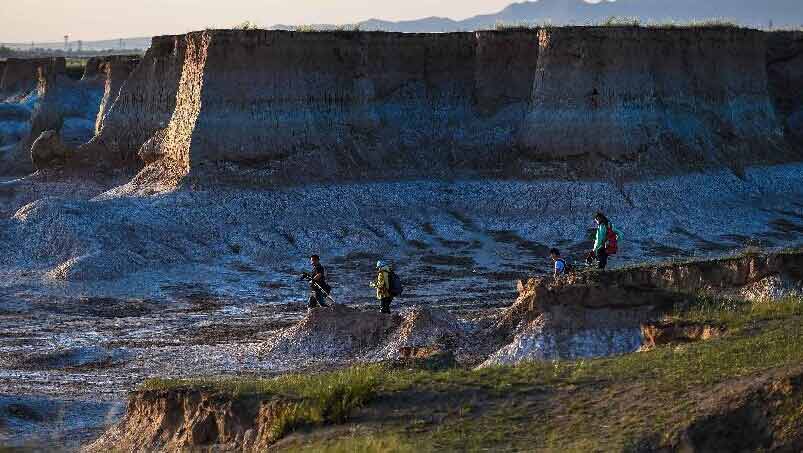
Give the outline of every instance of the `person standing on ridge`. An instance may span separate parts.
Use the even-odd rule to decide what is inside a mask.
[[[609,256],[617,253],[618,249],[618,241],[622,236],[621,234],[602,212],[596,212],[594,219],[597,225],[593,253],[597,261],[597,266],[601,271],[606,268]]]
[[[329,306],[325,302],[326,297],[329,296],[329,291],[331,291],[331,287],[326,283],[326,274],[324,266],[320,262],[320,257],[317,255],[310,255],[310,262],[312,266],[312,272],[309,274],[305,273],[304,276],[309,281],[311,292],[308,302],[308,308],[312,309],[318,306],[325,307]]]
[[[376,289],[376,296],[381,304],[381,313],[391,314],[390,307],[394,296],[392,290],[392,281],[393,271],[390,265],[383,261],[379,260],[376,264],[377,274],[375,281],[371,282],[370,286]]]

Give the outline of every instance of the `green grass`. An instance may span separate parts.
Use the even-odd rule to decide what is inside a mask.
[[[500,367],[475,370],[455,369],[434,373],[423,371],[398,373],[385,379],[397,390],[425,386],[441,389],[445,386],[477,386],[493,395],[502,396],[517,388],[527,388],[533,385],[577,385],[603,381],[614,382],[626,382],[634,380],[649,380],[652,385],[676,386],[680,382],[686,385],[708,385],[727,379],[774,367],[803,362],[803,324],[795,322],[770,326],[759,335],[730,335],[714,340],[690,345],[662,347],[646,352],[606,358],[587,360],[526,363],[511,367]],[[801,316],[801,302],[797,300],[788,304],[778,302],[778,308],[756,308],[749,312],[748,318],[753,321],[779,319],[792,315]],[[749,320],[739,322],[745,326]]]
[[[713,323],[726,326],[731,331],[741,329],[757,322],[778,320],[803,315],[803,299],[799,297],[789,297],[776,301],[759,301],[753,302],[736,299],[720,298],[704,295],[700,295],[690,304],[684,307],[678,307],[669,318],[679,320],[702,323]]]

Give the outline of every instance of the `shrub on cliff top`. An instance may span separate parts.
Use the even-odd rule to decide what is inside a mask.
[[[292,31],[307,33],[323,33],[327,32],[331,33],[333,32],[337,33],[338,32],[345,33],[360,32],[361,28],[359,24],[343,24],[334,26],[330,26],[309,24],[302,24],[292,27]],[[376,32],[381,30],[372,30]]]
[[[255,22],[252,22],[247,20],[232,28],[236,30],[256,30],[260,28]]]
[[[612,16],[601,22],[593,23],[594,26],[609,27],[633,27],[656,28],[742,28],[742,26],[731,20],[723,18],[713,18],[698,20],[687,21],[683,22],[674,20],[641,22],[643,21],[637,17],[628,17]]]
[[[540,28],[546,28],[552,25],[549,23],[545,23],[541,24],[524,22],[512,23],[500,22],[495,23],[495,31],[530,31],[537,30]]]

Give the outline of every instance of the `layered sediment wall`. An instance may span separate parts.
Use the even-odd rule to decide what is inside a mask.
[[[41,77],[46,77],[52,74],[66,74],[66,62],[65,58],[61,57],[57,58],[24,59],[16,58],[11,58],[7,60],[0,74],[0,93],[3,97],[21,93],[26,93],[36,88],[38,82]]]
[[[129,399],[126,417],[118,425],[106,432],[102,438],[81,450],[85,452],[103,452],[111,450],[130,451],[153,451],[170,452],[219,447],[222,451],[266,451],[273,442],[273,431],[281,418],[293,401],[285,399],[261,397],[245,398],[218,392],[184,389],[175,391],[143,391],[132,394]]]
[[[87,64],[83,80],[99,79],[104,81],[104,92],[97,115],[96,124],[96,133],[102,129],[107,111],[116,100],[119,95],[122,86],[126,82],[133,71],[139,64],[142,59],[138,56],[111,56],[113,57],[91,59]]]
[[[803,143],[803,32],[777,32],[769,34],[767,64],[769,80],[769,86],[776,108],[783,123],[784,130],[789,137],[799,145]]]
[[[21,174],[33,170],[31,153],[33,143],[46,131],[56,131],[57,148],[72,149],[91,140],[102,122],[105,107],[115,100],[121,87],[139,61],[137,57],[123,56],[96,57],[89,61],[83,77],[79,82],[66,76],[63,58],[43,59],[9,60],[2,81],[7,90],[1,90],[0,115],[0,172],[7,174]],[[39,149],[36,169],[56,162],[63,163],[65,157],[61,151]],[[50,159],[45,155],[59,154],[59,159]]]
[[[156,135],[158,131],[166,127],[176,108],[177,96],[184,60],[186,41],[179,36],[154,38],[152,46],[142,60],[132,71],[116,97],[112,97],[103,105],[98,124],[98,132],[91,142],[80,150],[85,162],[93,164],[99,161],[126,166],[138,166],[141,162],[137,154],[143,144]]]
[[[720,259],[627,268],[604,272],[583,272],[556,279],[549,277],[538,277],[518,282],[519,298],[503,315],[501,325],[511,327],[523,321],[528,322],[547,312],[560,316],[565,310],[634,309],[646,307],[658,310],[672,308],[673,304],[687,300],[691,295],[706,291],[721,295],[726,292],[732,292],[759,283],[768,278],[775,277],[795,282],[799,285],[803,278],[803,253],[799,251],[765,254],[754,254]],[[571,315],[565,319],[574,319]]]
[[[784,85],[767,68],[767,57],[789,46],[780,38],[757,31],[723,27],[678,29],[569,27],[511,31],[438,34],[408,34],[346,32],[308,33],[273,31],[208,31],[158,38],[112,104],[94,142],[84,151],[88,157],[138,166],[156,161],[191,179],[250,182],[260,185],[289,182],[408,177],[454,177],[489,176],[513,178],[585,176],[625,178],[674,173],[709,167],[729,167],[735,170],[756,163],[798,160],[784,132],[783,121],[798,101],[767,87]],[[799,82],[792,77],[786,84],[794,88]]]
[[[556,279],[549,277],[539,277],[519,282],[519,299],[500,314],[496,327],[504,345],[484,362],[482,366],[516,363],[525,360],[544,360],[603,356],[634,352],[641,348],[654,346],[657,341],[669,341],[673,338],[709,338],[722,333],[720,326],[682,326],[656,323],[666,311],[692,300],[699,294],[707,293],[716,297],[734,297],[742,299],[762,299],[760,292],[769,292],[772,298],[780,298],[797,294],[803,289],[803,253],[798,251],[769,254],[752,254],[715,260],[645,266],[602,272],[580,272]]]

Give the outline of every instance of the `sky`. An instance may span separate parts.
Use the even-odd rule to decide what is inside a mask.
[[[153,36],[163,34],[176,34],[210,27],[229,28],[248,20],[262,26],[278,24],[349,24],[372,18],[391,20],[417,19],[430,16],[443,16],[458,20],[479,14],[495,13],[510,4],[514,0],[128,0],[0,0],[0,42],[59,42],[65,34],[70,34],[72,40],[95,40]]]

